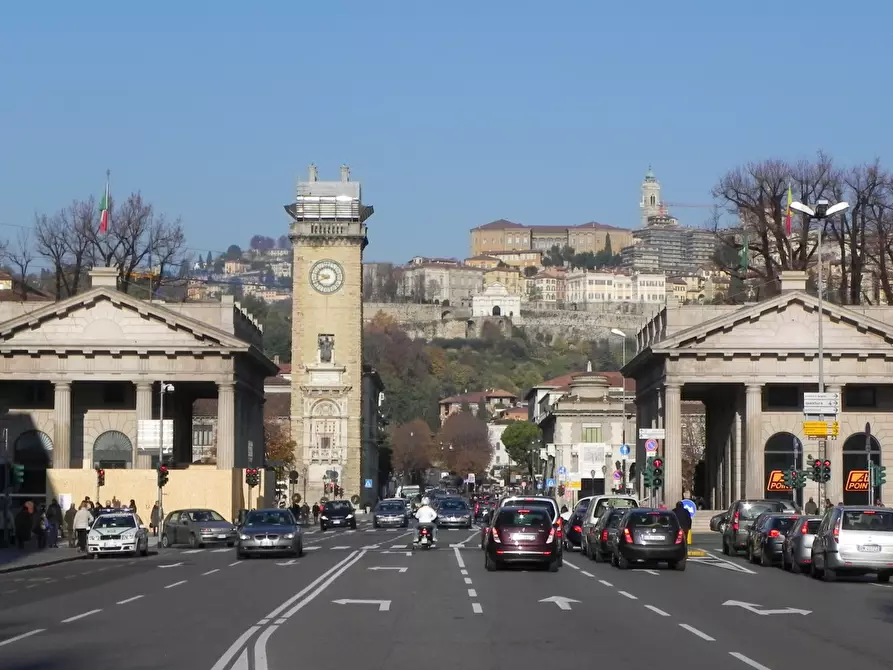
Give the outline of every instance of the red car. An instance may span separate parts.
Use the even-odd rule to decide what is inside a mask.
[[[498,510],[490,529],[485,551],[485,568],[489,571],[494,571],[508,564],[537,564],[545,566],[551,572],[557,572],[560,566],[560,541],[556,526],[547,510],[541,507],[504,506]]]

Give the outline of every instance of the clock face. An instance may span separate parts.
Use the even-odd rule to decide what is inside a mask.
[[[343,284],[344,280],[344,272],[342,266],[336,262],[331,260],[322,260],[317,262],[311,267],[310,274],[310,282],[314,289],[320,293],[326,294],[330,294],[339,290]]]

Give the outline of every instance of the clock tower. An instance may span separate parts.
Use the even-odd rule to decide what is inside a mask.
[[[340,181],[319,181],[316,165],[311,164],[307,181],[298,181],[296,202],[285,207],[292,220],[289,236],[293,245],[292,373],[291,384],[291,434],[296,443],[297,470],[302,478],[298,487],[309,503],[323,496],[333,498],[332,485],[343,487],[346,499],[361,495],[362,457],[362,255],[367,242],[365,221],[374,213],[371,206],[363,204],[360,184],[350,181],[349,167],[341,166]]]

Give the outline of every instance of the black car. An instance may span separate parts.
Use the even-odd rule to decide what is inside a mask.
[[[331,527],[349,527],[356,530],[356,520],[353,506],[349,500],[336,500],[325,503],[320,515],[320,530],[324,531]]]
[[[589,506],[589,499],[578,504],[568,521],[566,525],[564,536],[564,548],[570,550],[574,548],[582,547],[582,524]]]
[[[445,528],[454,527],[471,529],[473,524],[472,517],[472,510],[465,501],[459,498],[447,498],[439,501],[436,507],[438,516],[436,522],[439,527]]]
[[[781,562],[783,547],[786,535],[791,529],[800,516],[795,514],[766,514],[763,518],[756,520],[752,528],[747,550],[748,558],[751,563],[760,563],[767,567]]]
[[[616,540],[612,542],[612,564],[621,569],[628,569],[635,563],[649,563],[666,562],[671,569],[682,571],[686,568],[687,548],[685,534],[673,512],[666,510],[638,508],[627,510],[618,524]]]
[[[401,499],[389,499],[379,502],[376,506],[373,513],[373,528],[388,527],[408,527],[408,519],[409,515],[408,508],[406,501]]]
[[[591,535],[585,538],[583,550],[589,558],[597,562],[607,561],[612,552],[612,548],[616,540],[619,524],[627,510],[609,508],[602,513],[602,515],[594,525],[590,527]]]

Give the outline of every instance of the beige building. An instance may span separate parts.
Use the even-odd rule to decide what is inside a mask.
[[[488,389],[484,391],[467,393],[448,397],[439,401],[441,424],[451,415],[460,411],[463,405],[468,405],[472,413],[477,414],[479,403],[484,402],[488,410],[492,414],[503,408],[514,407],[518,401],[518,397],[510,392],[499,389]]]
[[[609,236],[612,248],[616,254],[624,247],[633,243],[632,230],[593,222],[586,223],[576,226],[528,226],[501,219],[475,228],[471,230],[471,256],[488,255],[494,252],[533,251],[546,252],[553,246],[571,246],[579,253],[588,252],[597,253],[605,248]]]
[[[867,470],[865,446],[868,441],[872,461],[893,468],[893,452],[882,447],[893,438],[893,358],[890,345],[893,340],[893,308],[824,304],[820,315],[817,299],[806,292],[806,273],[788,272],[782,274],[782,293],[762,302],[737,306],[696,306],[660,310],[637,335],[637,355],[625,365],[624,373],[636,380],[637,427],[664,429],[665,439],[659,444],[666,463],[664,499],[672,503],[682,496],[682,401],[701,400],[706,407],[707,441],[703,480],[694,492],[705,496],[714,508],[724,508],[737,498],[790,497],[792,493],[769,485],[773,472],[795,467],[806,470],[809,457],[830,459],[833,473],[825,494],[834,503],[865,504],[868,494],[850,485],[852,474]],[[804,414],[804,393],[817,391],[819,367],[817,334],[819,318],[823,323],[825,392],[840,393],[839,438],[826,441],[807,439],[803,429],[804,420],[818,419]],[[819,497],[817,485],[810,481],[798,498]],[[637,457],[644,459],[644,440],[638,440]],[[871,423],[871,436],[865,434],[865,425]]]
[[[617,273],[576,271],[568,274],[565,281],[566,301],[577,304],[596,303],[613,303],[630,302],[646,304],[661,305],[666,304],[666,277],[661,274],[639,274],[629,275]]]
[[[485,255],[481,255],[476,257],[465,259],[464,264],[471,267],[487,270],[495,268],[503,262],[495,256]]]
[[[435,301],[442,304],[447,301],[450,306],[459,306],[470,303],[471,298],[483,291],[485,270],[461,264],[456,261],[440,261],[426,259],[417,263],[412,263],[403,269],[402,283],[399,289],[400,295],[421,302],[430,302]]]
[[[550,268],[539,273],[528,282],[528,297],[531,293],[530,285],[535,289],[535,297],[537,297],[539,302],[564,302],[566,298],[566,271]]]
[[[542,266],[543,251],[539,250],[525,250],[523,251],[497,251],[491,252],[491,255],[503,263],[523,270],[528,267],[538,268]]]
[[[489,286],[495,284],[499,284],[505,288],[509,294],[519,296],[523,294],[522,280],[523,276],[518,268],[502,266],[485,271],[483,284],[485,289]]]

